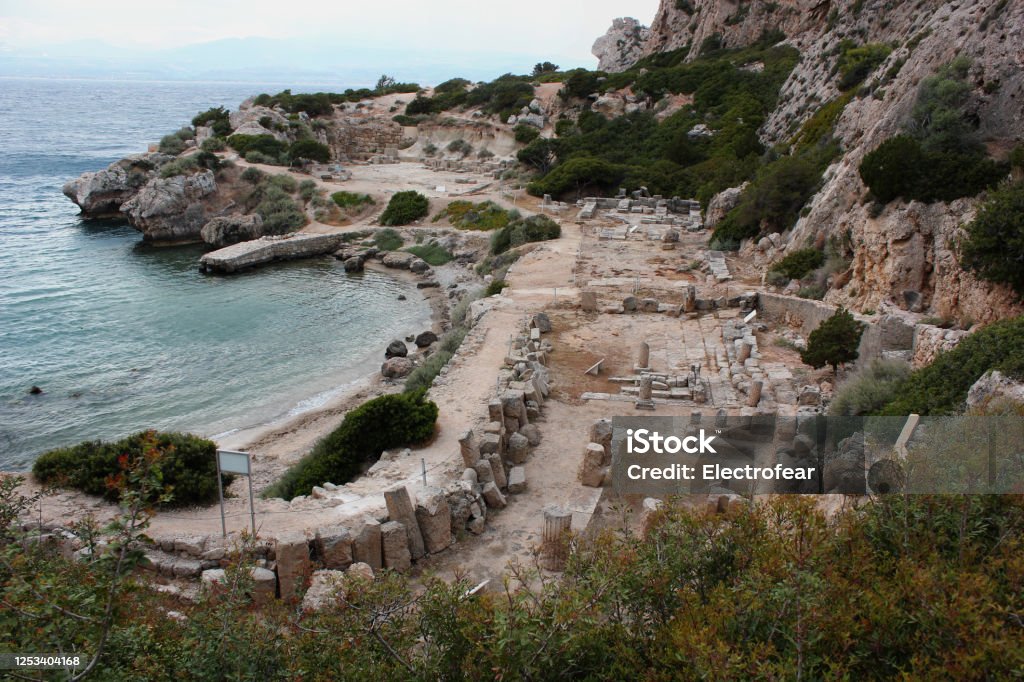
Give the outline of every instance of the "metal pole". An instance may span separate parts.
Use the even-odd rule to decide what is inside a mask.
[[[427,473],[425,463],[425,458],[421,458],[422,475],[423,485],[425,488],[427,485]]]
[[[219,451],[215,454],[217,465],[217,478],[219,495],[220,509],[222,525],[222,537],[226,538],[226,525],[224,507],[223,489],[222,482],[222,477],[220,463],[220,455]]]
[[[254,506],[254,502],[252,482],[251,457],[247,455],[248,462],[247,467],[249,470],[248,478],[249,486],[249,491],[250,511],[252,531],[252,537],[255,542],[256,535],[256,527]]]

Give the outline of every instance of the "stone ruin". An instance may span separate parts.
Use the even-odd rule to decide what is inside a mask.
[[[635,192],[630,196],[626,196],[625,190],[621,190],[616,198],[594,197],[585,198],[576,203],[580,210],[577,216],[577,222],[594,219],[600,210],[626,221],[624,216],[640,215],[638,225],[665,225],[683,229],[689,232],[698,232],[704,229],[700,204],[697,200],[676,198],[666,199],[660,195],[648,196],[645,189]]]

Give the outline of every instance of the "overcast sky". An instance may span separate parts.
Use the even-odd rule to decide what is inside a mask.
[[[0,0],[0,50],[44,49],[49,45],[82,40],[96,40],[127,47],[169,48],[224,38],[243,37],[336,39],[347,45],[373,45],[420,50],[436,47],[448,51],[485,52],[494,50],[510,53],[543,55],[588,62],[592,43],[619,16],[632,16],[649,25],[657,8],[658,0],[515,0],[503,4],[492,0],[378,0],[311,0],[291,4],[275,0],[176,0],[167,3],[148,0]]]

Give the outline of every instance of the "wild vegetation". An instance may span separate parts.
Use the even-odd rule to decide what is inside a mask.
[[[835,374],[839,366],[855,361],[859,356],[858,346],[867,324],[856,320],[850,312],[840,307],[833,315],[825,320],[809,335],[806,348],[800,354],[803,362],[817,369],[830,364]]]
[[[948,415],[962,412],[969,388],[988,370],[998,370],[1011,377],[1024,379],[1024,316],[996,322],[966,337],[953,349],[940,355],[930,364],[914,371],[899,387],[894,399],[881,410],[881,414],[891,416],[912,414],[929,415]]]
[[[357,476],[367,467],[377,461],[384,450],[421,443],[430,439],[434,433],[438,409],[436,404],[425,399],[423,391],[384,395],[366,402],[347,413],[341,425],[317,443],[309,454],[287,470],[280,480],[264,492],[264,496],[291,499],[296,496],[309,494],[313,487],[328,481],[340,485],[348,482]]]
[[[145,500],[149,505],[161,501],[157,498],[167,492],[174,496],[167,503],[178,506],[210,503],[217,499],[217,469],[215,459],[216,445],[212,441],[189,434],[144,431],[115,442],[87,441],[74,446],[53,450],[43,454],[35,461],[32,471],[35,479],[44,484],[74,488],[92,495],[102,496],[111,501],[117,501],[120,495],[119,478],[126,468],[131,468],[154,447],[162,453],[159,459],[152,467],[153,474],[159,477],[164,489]]]
[[[960,260],[963,266],[977,273],[982,279],[1011,286],[1020,297],[1024,298],[1024,200],[1024,181],[1019,181],[993,191],[980,208],[974,220],[966,226],[966,236],[960,245]]]
[[[557,239],[561,234],[561,228],[556,222],[546,216],[540,215],[535,215],[530,217],[516,219],[494,233],[491,239],[491,255],[497,255],[527,243]]]
[[[434,217],[432,222],[436,223],[447,218],[453,227],[460,229],[488,231],[505,227],[510,221],[520,219],[521,215],[516,211],[507,211],[491,201],[476,203],[464,200],[456,200],[451,202]]]
[[[974,196],[983,190],[993,186],[1007,174],[1009,165],[989,159],[977,135],[976,126],[967,113],[972,87],[967,79],[970,61],[961,57],[939,69],[936,74],[922,81],[906,133],[891,138],[864,157],[859,169],[861,177],[875,199],[883,204],[899,198],[926,201],[950,201],[961,197]]]
[[[36,501],[18,496],[7,478],[0,482],[0,589],[6,609],[0,610],[0,628],[9,651],[79,651],[98,679],[375,679],[432,680],[489,679],[512,671],[520,679],[551,679],[553,670],[592,680],[632,679],[640,669],[648,679],[895,679],[1010,679],[1024,664],[1024,639],[1017,636],[1014,614],[1023,612],[1024,507],[1019,496],[884,496],[826,517],[807,499],[784,497],[717,516],[671,503],[651,518],[644,536],[611,529],[593,538],[575,540],[565,573],[555,581],[527,565],[512,564],[505,588],[467,596],[473,585],[466,577],[447,583],[427,577],[416,590],[404,577],[385,571],[373,581],[353,577],[319,613],[302,614],[288,602],[253,608],[252,582],[244,568],[252,562],[249,542],[230,555],[225,582],[188,603],[140,586],[140,579],[127,571],[141,558],[135,547],[148,518],[125,487],[123,520],[94,536],[109,541],[107,552],[70,562],[40,543],[24,541],[14,518]],[[125,478],[147,481],[139,472]]]
[[[427,197],[414,190],[398,192],[392,196],[385,210],[380,216],[379,221],[381,225],[394,226],[406,225],[427,216],[429,212],[429,202]]]

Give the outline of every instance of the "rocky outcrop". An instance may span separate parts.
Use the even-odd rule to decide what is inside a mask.
[[[650,29],[640,24],[635,18],[614,18],[612,25],[604,36],[597,39],[592,48],[592,54],[599,59],[598,69],[609,72],[621,72],[629,68],[639,60],[644,53],[651,34]]]
[[[263,219],[257,214],[217,217],[209,221],[202,227],[200,235],[204,242],[215,247],[222,247],[256,239],[263,236]]]
[[[1000,402],[1007,402],[1019,405],[1024,405],[1024,383],[1009,377],[997,370],[986,372],[970,389],[967,398],[967,408],[982,408]]]
[[[731,210],[737,206],[743,191],[750,183],[744,183],[737,187],[729,188],[715,195],[709,202],[705,213],[704,226],[708,229],[713,229],[724,216]]]
[[[66,183],[61,191],[80,208],[85,216],[92,218],[118,216],[122,205],[131,198],[154,177],[156,169],[172,157],[157,153],[126,157],[112,164],[104,170],[84,173],[79,177]]]
[[[215,192],[217,187],[213,171],[207,170],[195,174],[153,179],[133,196],[122,204],[120,209],[128,218],[132,226],[141,232],[146,240],[174,242],[197,241],[201,238],[201,230],[208,220],[207,210],[202,200]]]
[[[1024,38],[1024,5],[996,0],[956,3],[927,0],[915,3],[889,3],[884,0],[849,1],[793,0],[736,3],[732,0],[663,0],[638,58],[689,46],[686,59],[696,59],[706,40],[713,38],[725,48],[753,44],[768,32],[782,32],[787,43],[800,50],[800,60],[782,87],[776,107],[759,131],[765,146],[785,144],[822,105],[840,96],[836,72],[840,41],[886,43],[895,49],[867,78],[864,94],[851,99],[837,119],[834,134],[844,153],[826,172],[821,187],[779,246],[759,260],[755,244],[747,244],[745,254],[762,266],[808,244],[846,243],[852,264],[839,278],[825,300],[863,311],[889,306],[965,321],[983,322],[1023,313],[1024,307],[1008,288],[983,283],[961,269],[954,246],[978,207],[975,199],[930,204],[896,201],[884,207],[872,207],[858,172],[863,156],[905,128],[922,80],[956,57],[967,57],[972,63],[968,79],[974,87],[966,109],[991,153],[1000,158],[1024,137],[1024,120],[1019,103],[1024,99],[1024,56],[1018,48]],[[718,211],[708,221],[713,226]]]

